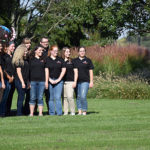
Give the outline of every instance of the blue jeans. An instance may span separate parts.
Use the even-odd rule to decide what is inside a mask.
[[[15,79],[15,86],[17,90],[18,94],[17,105],[17,116],[21,116],[23,113],[23,103],[25,96],[25,95],[27,88],[25,88],[23,90],[22,85],[20,81],[20,80]],[[27,85],[25,86],[27,87]]]
[[[38,100],[38,105],[44,106],[43,105],[43,95],[45,87],[45,82],[35,81],[31,81],[30,97],[30,100],[29,104],[31,105],[35,105],[36,104],[36,100]]]
[[[5,116],[6,110],[6,104],[8,97],[11,87],[11,85],[8,80],[5,80],[5,86],[6,86],[3,93],[2,99],[0,105],[0,114],[1,116]]]
[[[87,111],[87,95],[89,87],[89,83],[87,82],[79,82],[77,85],[77,106],[78,110]]]
[[[49,114],[51,115],[55,115],[55,104],[56,106],[56,111],[57,115],[62,115],[62,108],[61,97],[63,85],[63,81],[60,81],[59,83],[52,85],[54,84],[49,84],[49,90],[50,94],[49,103]]]

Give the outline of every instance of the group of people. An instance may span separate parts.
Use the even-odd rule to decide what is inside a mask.
[[[15,49],[15,44],[12,40],[7,44],[0,43],[0,116],[10,115],[11,109],[11,105],[15,88],[17,91],[18,96],[17,101],[17,116],[21,116],[27,113],[29,116],[33,116],[38,107],[39,112],[38,116],[43,116],[43,106],[44,104],[43,97],[45,94],[45,97],[49,115],[69,115],[67,114],[75,115],[75,109],[74,92],[76,96],[76,102],[78,111],[78,115],[87,115],[87,94],[89,88],[93,87],[93,71],[94,67],[92,61],[86,57],[86,51],[85,47],[80,47],[78,50],[78,58],[71,58],[71,51],[69,47],[65,47],[59,52],[58,45],[53,45],[49,47],[49,42],[47,37],[43,37],[38,45],[34,49],[30,50],[31,44],[31,40],[28,38],[24,38],[21,44]],[[61,106],[63,101],[63,107]],[[61,55],[59,54],[61,51]]]

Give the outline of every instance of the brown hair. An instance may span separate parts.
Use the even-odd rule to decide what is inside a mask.
[[[79,52],[81,48],[85,49],[86,52],[86,48],[84,46],[80,46],[78,49],[78,53]]]
[[[70,48],[66,47],[65,47],[62,49],[61,56],[64,60],[65,58],[65,52],[68,48],[70,51],[71,52]],[[69,58],[69,62],[71,62],[71,60],[73,59]]]
[[[51,54],[51,50],[52,52],[55,47],[59,48],[58,47],[57,45],[53,45],[49,48],[48,52],[48,56],[49,58]]]
[[[48,37],[42,37],[40,40],[41,43],[43,40],[43,39],[47,39],[48,41]]]
[[[22,40],[22,44],[26,44],[31,43],[31,42],[30,38],[26,38],[28,37],[25,38]]]

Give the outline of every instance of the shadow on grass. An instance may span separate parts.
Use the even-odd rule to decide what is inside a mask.
[[[17,112],[16,108],[15,110],[14,108],[13,110],[11,110],[10,114],[9,114],[5,117],[11,117],[16,116]],[[95,111],[90,111],[86,113],[88,114],[86,115],[96,114],[100,113]],[[43,114],[44,116],[49,115],[47,111],[44,111]],[[34,116],[38,116],[38,112],[36,112],[35,111]],[[30,114],[23,114],[23,116],[28,116]],[[78,114],[77,112],[76,115]]]
[[[94,114],[99,114],[99,112],[93,111],[89,111],[91,112],[87,112],[87,115]]]

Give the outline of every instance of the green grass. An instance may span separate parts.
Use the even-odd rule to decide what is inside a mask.
[[[0,118],[0,150],[73,150],[137,150],[150,150],[150,100],[123,100],[89,99],[88,101],[89,107],[88,112],[90,113],[86,116],[48,116],[40,117],[36,116],[32,118],[27,116],[21,117],[12,117]],[[15,100],[12,108],[15,108]]]

